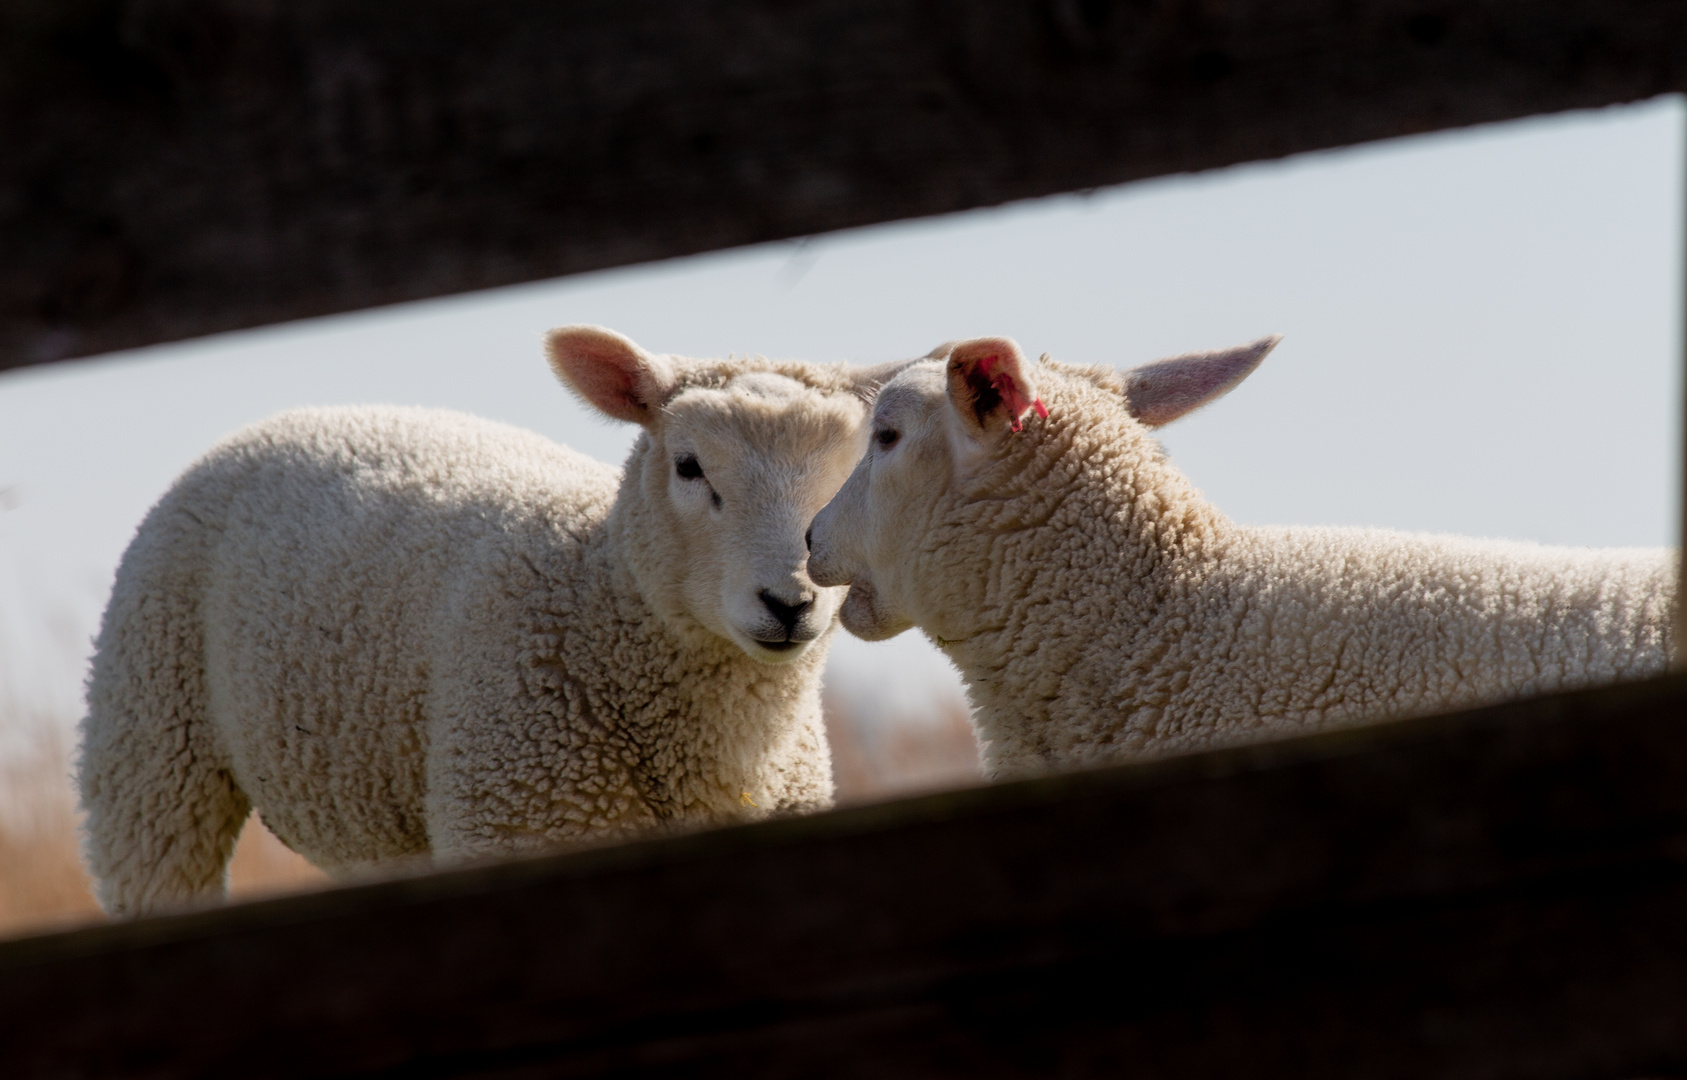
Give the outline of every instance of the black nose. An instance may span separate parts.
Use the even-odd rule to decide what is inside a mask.
[[[788,604],[782,601],[767,590],[760,590],[759,597],[769,611],[782,626],[788,637],[794,633],[797,621],[812,604],[812,598],[806,599],[795,605]]]

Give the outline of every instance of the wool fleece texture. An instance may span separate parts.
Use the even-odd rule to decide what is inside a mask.
[[[988,772],[995,777],[1151,757],[1656,674],[1669,658],[1676,561],[1666,550],[1589,550],[1364,529],[1245,527],[1226,519],[1165,457],[1148,426],[1170,421],[1228,391],[1257,366],[1277,340],[1162,361],[1129,371],[1026,362],[1011,339],[989,338],[956,343],[946,359],[913,365],[884,386],[877,400],[867,456],[814,523],[810,572],[821,585],[853,584],[841,612],[846,629],[875,640],[917,625],[955,662],[967,683]]]
[[[698,361],[649,354],[610,331],[574,326],[551,334],[551,363],[576,392],[607,414],[646,426],[623,471],[604,466],[526,431],[452,412],[398,407],[317,408],[287,412],[234,435],[188,469],[145,519],[122,561],[93,658],[79,767],[87,860],[106,910],[128,914],[224,896],[227,858],[251,807],[288,846],[335,875],[397,859],[498,856],[652,829],[720,823],[829,806],[833,790],[818,689],[841,590],[817,590],[804,574],[806,523],[840,484],[863,449],[865,402],[881,373],[762,360]]]

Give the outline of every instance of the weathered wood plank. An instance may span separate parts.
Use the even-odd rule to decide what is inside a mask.
[[[1079,774],[0,945],[0,1056],[10,1077],[707,1075],[728,1077],[1121,1075],[1152,1077],[1616,1077],[1687,1072],[1687,676],[1144,766]]]
[[[9,0],[0,6],[0,367],[829,230],[1446,127],[1641,98],[1687,86],[1687,6],[1676,0],[1035,0],[504,0],[492,5],[464,0]]]

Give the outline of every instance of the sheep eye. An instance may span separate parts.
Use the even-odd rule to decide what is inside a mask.
[[[879,429],[873,436],[880,447],[888,449],[896,444],[900,437],[900,433],[893,429]]]
[[[686,454],[676,458],[675,463],[676,474],[681,478],[688,480],[702,479],[704,473],[695,455]]]

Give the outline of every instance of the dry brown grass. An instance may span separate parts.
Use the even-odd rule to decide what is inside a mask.
[[[74,799],[60,725],[44,722],[32,725],[33,741],[0,766],[0,937],[10,937],[100,920],[101,916],[78,856]],[[978,752],[964,708],[958,702],[929,716],[868,718],[835,697],[828,702],[827,719],[841,804],[868,802],[900,794],[979,782]],[[276,839],[255,816],[248,820],[231,865],[231,895],[238,900],[326,886],[328,878]]]
[[[100,914],[77,856],[74,836],[68,829],[61,834],[0,832],[0,935],[5,937],[99,919]]]
[[[99,918],[99,913],[78,859],[74,825],[74,801],[59,727],[46,717],[13,709],[6,717],[9,754],[0,765],[0,935],[10,936],[22,931]]]
[[[0,938],[101,920],[101,916],[79,858],[74,799],[60,728],[50,723],[25,721],[24,729],[10,732],[23,746],[0,770]],[[329,879],[268,832],[254,814],[245,826],[230,867],[232,895],[241,899],[324,886]]]

